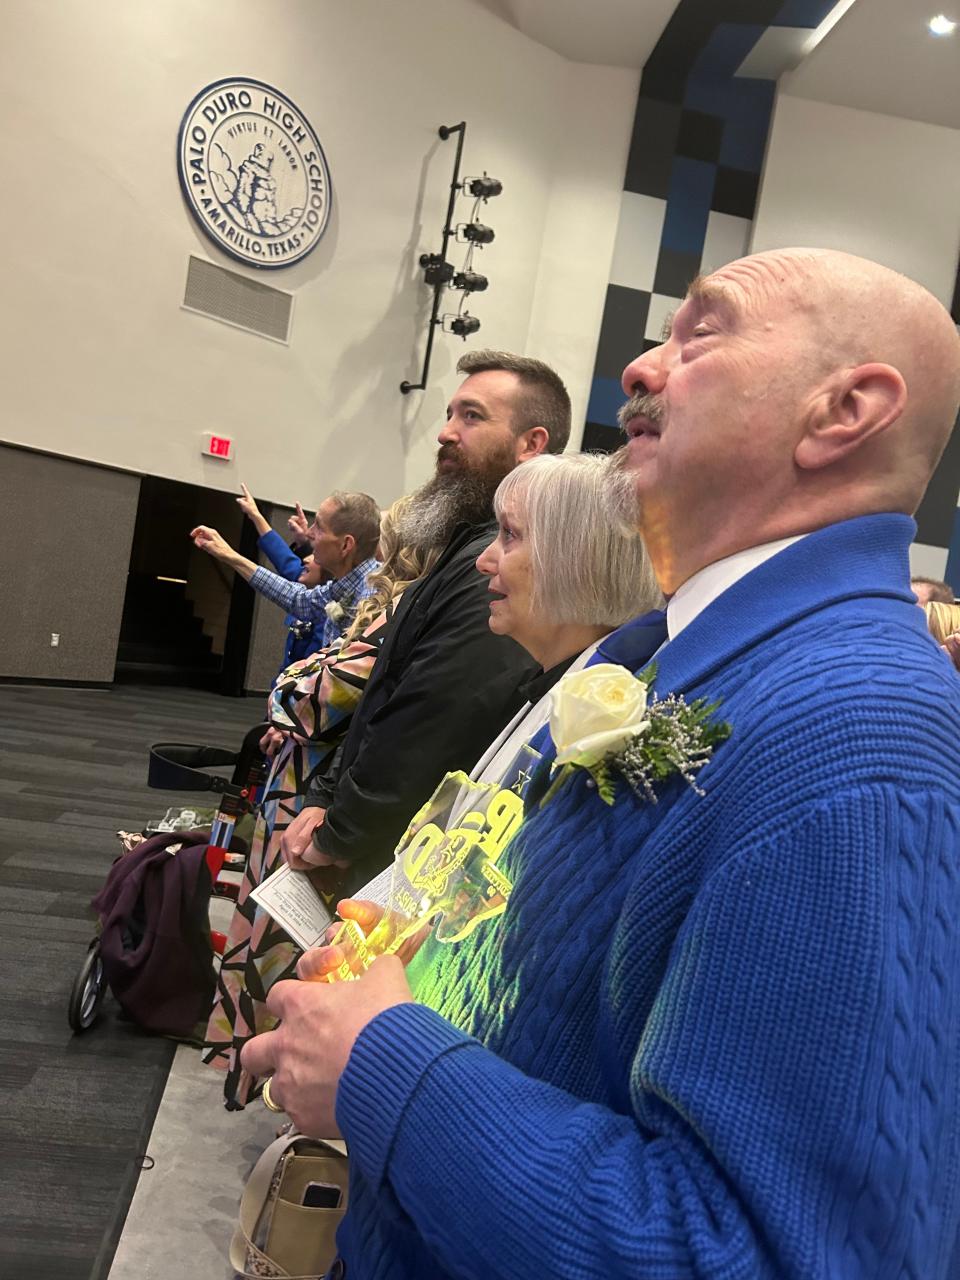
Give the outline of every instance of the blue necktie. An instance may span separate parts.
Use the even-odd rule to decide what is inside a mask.
[[[610,662],[624,666],[636,672],[643,668],[668,638],[665,610],[655,610],[617,629],[602,641],[586,666]],[[541,754],[541,759],[526,789],[523,809],[528,813],[539,805],[550,784],[552,766],[556,756],[556,747],[551,738],[548,723],[541,728],[528,744]]]

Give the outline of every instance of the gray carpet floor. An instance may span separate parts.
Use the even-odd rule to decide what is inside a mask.
[[[94,930],[89,901],[100,887],[120,847],[113,834],[119,827],[134,831],[175,803],[197,803],[199,798],[149,790],[146,785],[148,745],[165,739],[239,747],[244,732],[261,717],[263,699],[229,699],[201,692],[156,688],[75,689],[0,685],[0,972],[4,980],[0,998],[0,1276],[9,1280],[100,1280],[108,1274],[174,1054],[173,1042],[147,1036],[119,1019],[109,999],[98,1025],[74,1038],[65,1018],[69,994]]]

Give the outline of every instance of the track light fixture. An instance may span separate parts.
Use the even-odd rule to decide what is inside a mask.
[[[493,229],[479,222],[458,223],[456,237],[458,241],[482,245],[491,243],[495,237]]]
[[[480,330],[480,320],[464,310],[468,295],[487,290],[489,282],[486,276],[472,270],[473,256],[476,250],[495,241],[494,229],[476,220],[480,204],[502,193],[502,182],[483,171],[483,176],[460,179],[460,165],[467,123],[461,122],[453,126],[442,126],[437,130],[442,141],[458,135],[456,152],[440,252],[420,254],[419,263],[424,273],[424,283],[433,289],[433,303],[427,327],[426,345],[420,382],[415,383],[405,380],[399,385],[402,394],[426,388],[435,333],[438,329],[465,339]],[[451,288],[462,291],[457,311],[440,315],[444,291]],[[454,223],[454,211],[458,196],[471,196],[474,202],[466,221]],[[446,259],[451,239],[468,246],[459,270]]]
[[[427,285],[444,285],[450,283],[454,276],[455,269],[453,264],[445,261],[438,254],[423,254],[420,258],[420,264],[424,271],[424,280]]]
[[[484,173],[482,177],[469,177],[464,179],[462,185],[464,192],[485,201],[501,194],[503,189],[502,184],[499,180]]]
[[[460,271],[453,276],[453,288],[462,290],[466,293],[485,291],[488,286],[488,279],[484,275],[470,271]]]
[[[442,327],[445,332],[449,332],[461,337],[465,340],[467,336],[477,332],[480,328],[480,320],[468,313],[460,314],[450,313],[442,316]]]

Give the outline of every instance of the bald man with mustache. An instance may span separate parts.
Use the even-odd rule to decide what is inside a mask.
[[[693,284],[662,344],[624,370],[626,445],[610,466],[611,507],[642,532],[668,602],[664,627],[648,616],[607,638],[600,658],[639,672],[657,652],[652,694],[710,701],[731,730],[690,787],[677,775],[658,782],[655,804],[635,794],[616,770],[613,805],[580,769],[536,803],[497,865],[514,884],[505,914],[451,947],[427,975],[388,956],[352,984],[280,983],[270,997],[284,1024],[245,1047],[245,1063],[257,1074],[274,1071],[273,1096],[308,1133],[343,1132],[351,1153],[351,1199],[332,1276],[385,1277],[660,1277],[664,1280],[957,1280],[960,1259],[960,681],[929,635],[910,588],[908,553],[915,510],[946,443],[960,403],[960,339],[944,307],[911,280],[848,254],[796,249],[749,256]],[[330,958],[322,950],[303,957],[301,976],[317,976]]]

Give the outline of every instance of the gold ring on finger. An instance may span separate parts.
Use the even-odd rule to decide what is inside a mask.
[[[272,1096],[270,1087],[272,1078],[267,1078],[264,1082],[261,1096],[264,1104],[270,1112],[279,1113],[284,1113],[284,1108],[275,1101]]]

